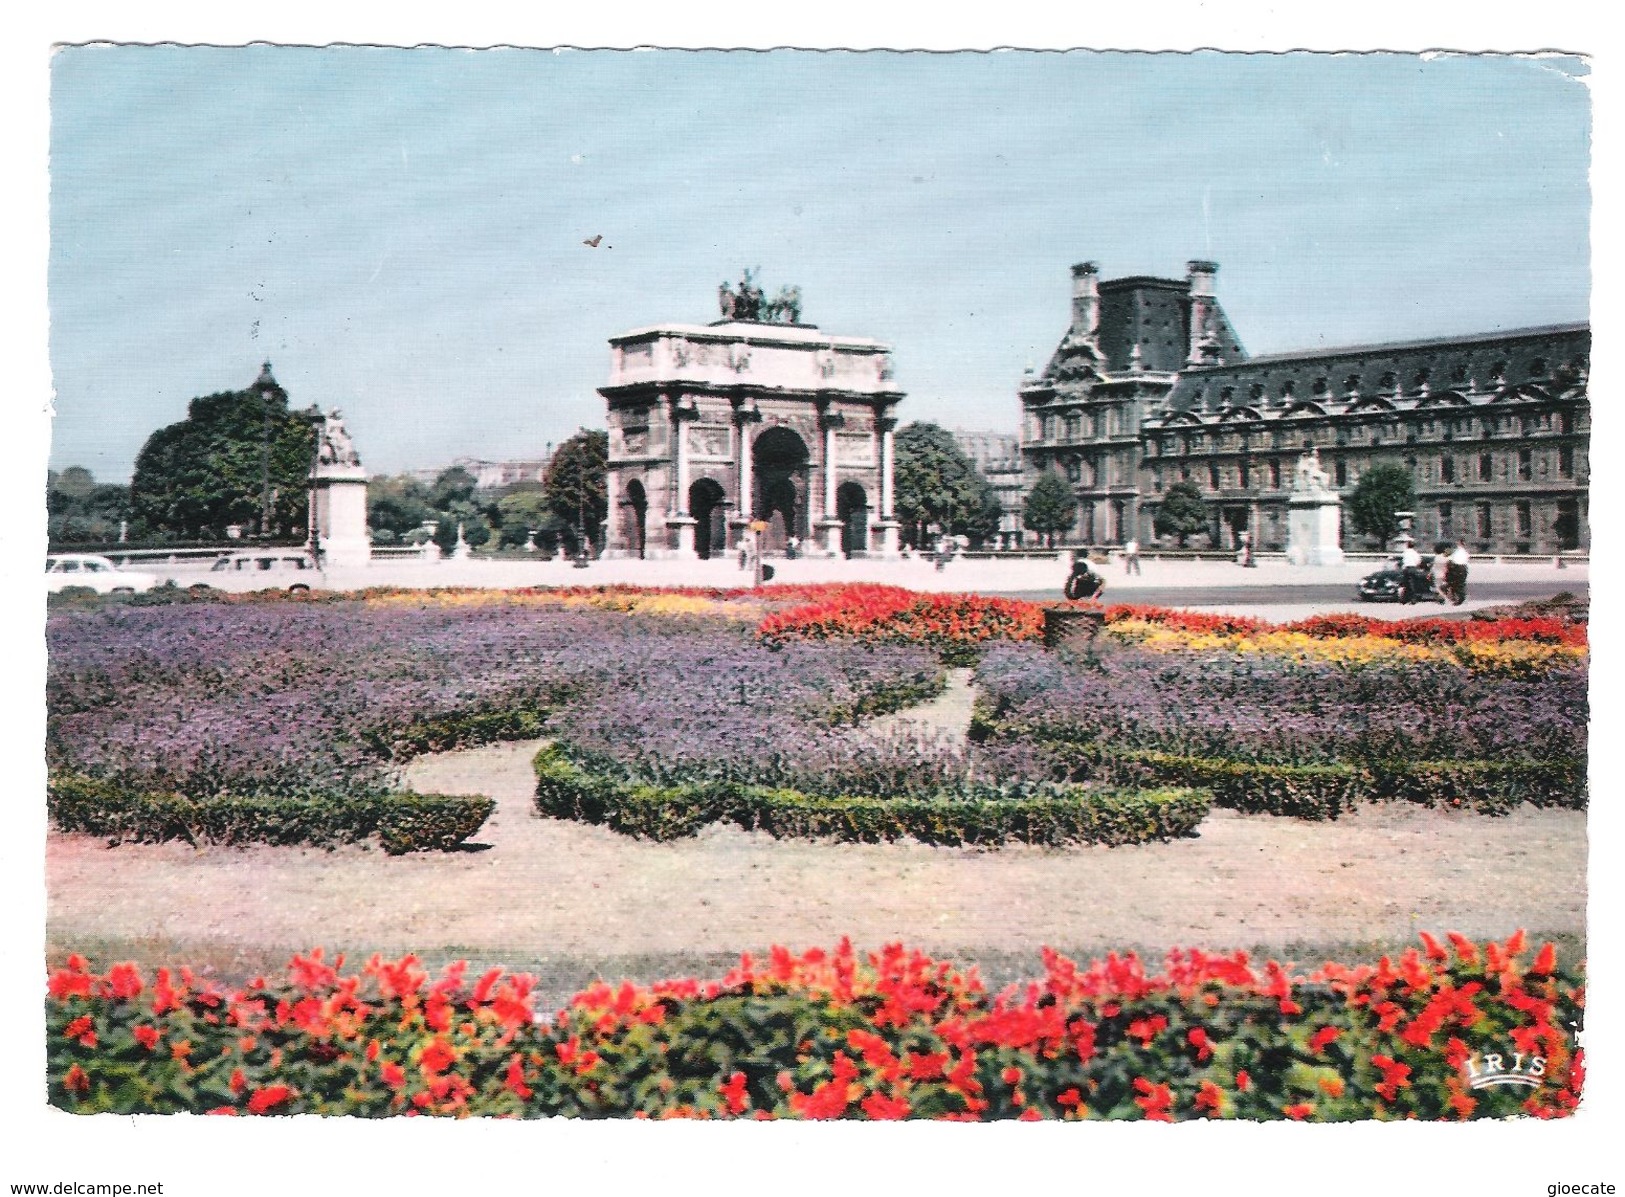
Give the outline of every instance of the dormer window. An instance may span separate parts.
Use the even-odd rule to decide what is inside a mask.
[[[1536,357],[1530,364],[1530,376],[1533,378],[1539,378],[1544,376],[1547,371],[1547,362],[1545,358],[1541,357]]]

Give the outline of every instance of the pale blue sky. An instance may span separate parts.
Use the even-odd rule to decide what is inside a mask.
[[[807,319],[834,333],[877,336],[895,345],[906,418],[1013,430],[1021,368],[1044,361],[1067,324],[1070,263],[1094,258],[1107,278],[1142,272],[1179,278],[1191,256],[1218,260],[1220,300],[1252,353],[1586,320],[1589,301],[1589,99],[1581,64],[1567,59],[1008,53],[978,55],[81,47],[60,51],[52,66],[51,353],[57,395],[51,462],[122,480],[151,430],[181,417],[191,396],[247,386],[267,356],[295,404],[342,408],[369,468],[441,465],[454,456],[522,457],[601,419],[608,337],[649,322],[714,320],[716,284],[757,266],[767,290],[799,283]]]

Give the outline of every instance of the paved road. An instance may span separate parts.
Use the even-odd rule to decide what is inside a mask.
[[[1288,584],[1264,587],[1230,586],[1200,586],[1113,588],[1111,574],[1107,575],[1106,602],[1127,602],[1150,605],[1190,607],[1267,606],[1322,604],[1346,605],[1356,598],[1351,584]],[[1468,585],[1471,602],[1512,602],[1550,597],[1564,589],[1581,598],[1589,598],[1589,580],[1581,576],[1572,581],[1497,581]],[[1058,601],[1062,596],[1059,586],[1053,590],[1001,592],[1003,596],[1039,601]],[[1449,609],[1433,604],[1420,604],[1410,609],[1398,605],[1358,604],[1375,612],[1389,610],[1415,612]]]

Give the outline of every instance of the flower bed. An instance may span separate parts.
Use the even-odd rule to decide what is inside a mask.
[[[969,595],[923,595],[899,588],[879,585],[853,585],[837,588],[814,603],[767,615],[758,626],[758,635],[768,644],[782,644],[793,639],[825,640],[858,637],[881,643],[928,644],[944,654],[945,664],[972,664],[978,647],[999,640],[1036,641],[1042,637],[1042,605],[1029,602]]]
[[[1452,660],[1469,668],[1514,675],[1584,659],[1587,641],[1585,624],[1552,617],[1504,618],[1489,620],[1380,620],[1358,615],[1327,615],[1280,625],[1245,616],[1223,615],[1121,603],[1104,609],[1108,633],[1161,651],[1252,652],[1330,660],[1353,664],[1384,660]],[[967,595],[922,595],[891,586],[857,584],[808,589],[811,601],[766,615],[758,625],[758,635],[771,645],[796,640],[866,639],[883,643],[919,643],[934,646],[949,664],[972,664],[982,648],[994,641],[1035,642],[1041,639],[1044,603]]]
[[[605,825],[621,833],[663,840],[687,837],[712,823],[726,822],[782,838],[826,838],[851,842],[880,842],[906,838],[937,845],[1024,843],[1058,846],[1087,843],[1117,845],[1175,838],[1192,833],[1209,810],[1206,796],[1188,789],[1161,788],[1126,792],[1070,786],[1017,795],[960,796],[954,793],[920,796],[818,794],[730,782],[672,785],[641,784],[595,774],[572,761],[563,747],[546,746],[536,757],[537,809],[544,815]]]
[[[990,650],[976,676],[982,689],[971,734],[987,746],[1028,744],[1054,765],[1051,776],[1128,785],[1192,785],[1211,791],[1217,805],[1250,812],[1332,819],[1356,800],[1403,800],[1499,814],[1525,801],[1538,806],[1585,807],[1587,729],[1586,676],[1580,669],[1545,668],[1522,678],[1495,678],[1438,661],[1374,662],[1352,671],[1330,662],[1265,657],[1175,658],[1136,646],[1106,643],[1086,660],[1070,659],[1016,644]]]
[[[1551,944],[1532,954],[1521,931],[1504,943],[1475,944],[1459,936],[1368,965],[1326,964],[1306,976],[1272,960],[1175,950],[1157,975],[1132,955],[1077,964],[1046,949],[1042,978],[991,996],[971,972],[894,945],[862,958],[844,941],[834,952],[774,950],[762,963],[747,957],[722,980],[590,986],[550,1020],[536,1017],[532,978],[493,971],[470,983],[459,964],[432,983],[412,956],[346,973],[316,952],[292,961],[287,981],[225,991],[183,969],[148,978],[128,963],[96,974],[77,956],[50,977],[47,1002],[48,1094],[52,1104],[72,1112],[712,1118],[1271,1120],[1444,1119],[1569,1115],[1580,1100],[1584,1063],[1567,1030],[1580,1025],[1585,994],[1577,973],[1559,967]]]
[[[805,645],[777,652],[759,644],[742,623],[486,598],[477,603],[371,601],[195,604],[60,612],[49,620],[48,753],[60,826],[129,838],[161,838],[189,827],[236,841],[258,829],[276,843],[303,826],[318,844],[348,839],[395,784],[394,768],[416,753],[541,734],[549,713],[572,712],[583,735],[597,721],[622,746],[643,745],[646,726],[627,717],[625,694],[661,695],[673,703],[665,730],[688,735],[691,760],[725,728],[734,746],[747,728],[763,752],[779,741],[810,747],[827,740],[830,724],[921,700],[942,686],[935,658],[920,649]],[[93,818],[86,795],[100,795],[108,810]],[[675,742],[665,759],[677,768],[685,753]]]

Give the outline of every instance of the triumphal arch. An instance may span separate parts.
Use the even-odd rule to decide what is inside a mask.
[[[613,338],[610,382],[598,390],[609,406],[606,553],[613,556],[707,558],[729,552],[752,534],[763,552],[797,551],[812,556],[895,556],[899,548],[893,501],[893,410],[904,396],[895,383],[889,346],[868,338],[832,336],[800,321],[800,294],[792,287],[767,300],[747,273],[737,291],[725,284],[718,293],[722,319],[707,325],[665,324],[644,327]]]

